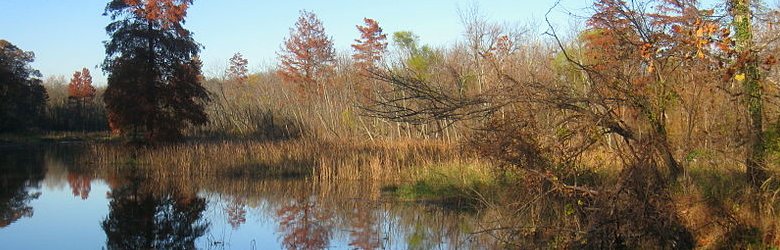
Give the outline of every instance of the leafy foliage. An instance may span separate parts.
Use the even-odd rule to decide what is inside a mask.
[[[376,63],[381,60],[383,53],[386,52],[388,43],[386,42],[387,36],[379,25],[375,20],[368,18],[364,18],[365,26],[356,26],[361,35],[361,38],[355,40],[355,44],[351,45],[355,52],[352,57],[356,62],[356,66],[360,69],[374,69]]]
[[[189,125],[201,125],[209,122],[204,110],[204,104],[210,100],[209,93],[201,86],[201,63],[197,56],[201,46],[193,40],[191,33],[182,26],[186,12],[193,0],[168,0],[160,1],[114,0],[108,4],[106,11],[114,21],[105,28],[112,39],[106,43],[106,59],[102,68],[109,73],[108,86],[104,98],[109,114],[109,122],[113,130],[120,133],[136,136],[142,133],[147,140],[154,141],[177,139],[182,136],[182,130]]]
[[[394,33],[393,34],[393,42],[405,55],[405,66],[419,76],[425,76],[431,69],[431,65],[441,56],[434,49],[427,45],[419,46],[419,37],[411,31],[399,31]]]
[[[96,89],[92,85],[92,78],[90,72],[87,68],[83,68],[82,71],[76,71],[73,76],[68,86],[68,91],[69,97],[74,99],[81,100],[90,100],[95,97]]]
[[[293,30],[291,27],[289,37],[285,39],[284,44],[281,49],[277,54],[280,61],[279,70],[276,72],[286,81],[301,84],[309,88],[314,85],[321,89],[324,78],[332,73],[334,69],[335,57],[335,52],[332,39],[326,35],[324,28],[321,22],[313,12],[302,10]]]
[[[45,110],[45,103],[48,97],[40,79],[37,78],[42,75],[37,71],[28,65],[34,61],[34,54],[20,49],[6,40],[0,40],[0,132],[28,129],[36,124]]]

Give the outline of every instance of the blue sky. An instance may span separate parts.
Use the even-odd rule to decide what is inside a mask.
[[[201,54],[204,64],[204,73],[212,75],[220,72],[233,53],[240,52],[250,61],[250,70],[257,71],[276,63],[276,52],[296,20],[300,10],[304,9],[315,12],[323,22],[327,33],[333,36],[338,52],[348,52],[351,42],[359,36],[355,27],[364,17],[375,18],[387,33],[408,29],[421,37],[422,42],[436,46],[442,46],[453,43],[461,38],[463,29],[458,17],[458,8],[464,9],[475,4],[489,20],[501,23],[523,24],[536,20],[540,25],[545,13],[553,4],[554,0],[396,0],[392,1],[368,0],[197,0],[190,9],[185,26],[194,33],[195,39],[205,47]],[[6,39],[24,50],[36,52],[36,62],[32,65],[46,76],[64,75],[69,79],[73,72],[83,67],[91,69],[97,85],[105,83],[105,77],[99,67],[104,57],[103,41],[108,39],[104,29],[110,20],[102,14],[107,0],[0,0],[0,39]],[[589,0],[562,0],[562,7],[555,10],[552,17],[556,23],[566,27],[571,21],[566,12],[586,13]]]

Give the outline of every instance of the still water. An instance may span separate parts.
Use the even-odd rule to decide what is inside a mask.
[[[397,201],[382,192],[382,185],[377,183],[351,182],[325,183],[305,179],[285,179],[185,176],[173,174],[145,173],[129,166],[81,166],[73,164],[78,145],[45,146],[0,148],[0,249],[286,249],[477,249],[492,248],[492,243],[472,234],[479,226],[477,213],[457,211],[436,206]]]

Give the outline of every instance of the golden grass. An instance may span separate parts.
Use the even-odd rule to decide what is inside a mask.
[[[80,161],[104,170],[134,166],[143,170],[156,179],[173,181],[169,185],[187,189],[188,183],[207,183],[219,191],[227,188],[219,186],[227,179],[250,183],[287,177],[302,177],[321,185],[330,186],[346,180],[364,181],[371,184],[371,193],[376,194],[386,185],[411,184],[437,191],[451,191],[450,187],[468,191],[485,191],[472,188],[487,183],[514,195],[501,193],[490,199],[489,210],[508,208],[512,211],[522,210],[527,216],[512,213],[513,220],[502,215],[494,218],[521,223],[514,226],[502,222],[494,225],[520,227],[524,224],[513,219],[527,220],[558,225],[568,214],[568,207],[553,197],[535,197],[532,190],[522,190],[523,177],[514,178],[514,183],[496,182],[495,167],[472,155],[464,154],[457,145],[437,140],[405,140],[401,139],[368,141],[305,138],[285,141],[200,141],[136,149],[117,144],[104,143],[89,144]],[[775,177],[759,190],[752,189],[747,183],[743,169],[734,161],[703,159],[688,162],[684,176],[673,184],[669,190],[674,208],[684,224],[693,233],[699,247],[712,248],[733,246],[760,248],[780,244],[779,215],[780,181]],[[582,164],[582,169],[595,172],[596,181],[590,182],[596,188],[619,175],[620,168],[603,159],[609,159],[608,154],[598,158],[604,152],[589,152],[593,157]],[[232,185],[228,188],[239,194],[252,188]],[[521,200],[533,199],[538,204],[526,206]],[[428,189],[409,189],[417,194]]]
[[[706,249],[726,249],[730,248],[751,249],[764,249],[774,246],[780,246],[780,231],[777,226],[780,225],[780,202],[778,202],[778,193],[780,193],[780,183],[776,174],[761,187],[757,189],[750,186],[743,168],[738,163],[720,164],[710,161],[689,165],[685,175],[671,191],[673,202],[679,215],[697,240],[697,246]]]
[[[194,176],[199,175],[216,175],[230,177],[259,177],[263,176],[282,177],[310,177],[319,179],[342,180],[397,180],[406,178],[415,173],[407,171],[413,167],[431,165],[442,162],[461,161],[463,157],[453,145],[439,141],[420,141],[416,140],[363,142],[347,141],[325,141],[310,139],[300,139],[284,141],[239,141],[193,142],[136,149],[116,144],[93,144],[88,146],[87,151],[83,156],[81,162],[87,164],[107,167],[132,165],[164,175],[173,174]]]

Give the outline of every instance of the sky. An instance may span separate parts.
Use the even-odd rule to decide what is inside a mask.
[[[223,73],[229,58],[236,52],[242,53],[249,62],[251,71],[260,71],[276,65],[276,53],[298,17],[300,10],[312,11],[321,19],[327,33],[333,38],[337,51],[341,53],[351,53],[350,46],[359,35],[355,25],[361,24],[364,17],[376,19],[387,34],[408,29],[419,36],[422,43],[434,46],[446,46],[462,39],[464,28],[459,19],[458,10],[464,10],[476,5],[481,13],[492,22],[520,25],[531,23],[543,24],[544,14],[555,4],[554,0],[414,0],[373,1],[361,0],[196,0],[189,10],[185,25],[194,35],[195,40],[204,46],[200,56],[204,63],[203,71],[208,77]],[[85,67],[91,70],[96,85],[105,85],[106,77],[99,67],[105,57],[103,42],[109,38],[104,29],[111,20],[103,12],[108,0],[0,0],[0,39],[7,40],[23,50],[35,52],[36,60],[31,66],[41,71],[44,77],[61,75],[69,79],[75,71]],[[561,5],[552,11],[551,18],[555,24],[567,27],[572,23],[581,22],[582,18],[572,17],[567,13],[586,14],[589,0],[561,0]]]

